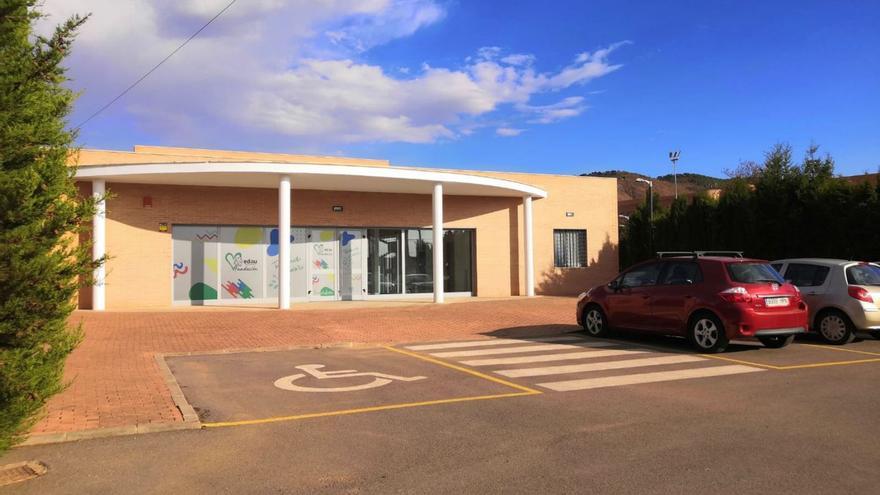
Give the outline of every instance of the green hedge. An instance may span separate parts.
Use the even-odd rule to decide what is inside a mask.
[[[747,256],[771,260],[789,257],[822,257],[867,260],[880,260],[880,185],[867,182],[858,183],[834,176],[834,162],[830,155],[818,156],[818,146],[811,146],[800,163],[793,163],[791,147],[779,143],[766,153],[762,164],[746,163],[740,165],[725,184],[718,201],[699,195],[689,202],[681,197],[667,209],[660,206],[655,196],[653,244],[651,240],[648,200],[631,216],[621,235],[621,268],[652,257],[661,250],[742,250]]]

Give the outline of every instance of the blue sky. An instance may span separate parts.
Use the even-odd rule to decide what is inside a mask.
[[[171,61],[80,132],[80,145],[125,150],[135,143],[349,155],[389,159],[394,164],[570,174],[607,169],[625,169],[653,175],[670,173],[667,151],[681,148],[680,170],[719,176],[742,160],[757,160],[776,142],[790,142],[799,156],[811,141],[835,157],[840,174],[876,173],[880,162],[880,3],[868,1],[607,1],[573,2],[386,0],[337,0],[320,3],[241,0]],[[92,11],[69,62],[73,88],[83,92],[71,120],[78,123],[157,61],[229,1],[225,0],[130,0],[47,0],[48,24],[72,12]]]

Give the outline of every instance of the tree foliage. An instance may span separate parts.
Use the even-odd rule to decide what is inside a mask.
[[[68,328],[67,320],[74,307],[74,297],[80,283],[87,283],[96,262],[91,261],[90,246],[76,242],[79,233],[94,212],[94,200],[78,198],[73,176],[75,170],[66,164],[75,135],[64,127],[75,95],[61,84],[66,80],[61,62],[69,52],[75,31],[86,19],[76,16],[57,27],[50,37],[34,34],[33,25],[40,15],[35,8],[36,0],[0,0],[0,161],[2,168],[0,179],[0,338],[0,453],[16,442],[35,420],[38,412],[48,398],[63,388],[62,377],[64,360],[80,340],[80,329]]]
[[[834,162],[830,155],[820,156],[818,146],[810,146],[800,163],[793,162],[791,146],[778,144],[765,154],[763,163],[746,162],[737,167],[726,182],[718,200],[696,195],[689,204],[681,197],[667,209],[658,207],[659,201],[655,200],[653,248],[647,201],[630,218],[621,236],[621,267],[654,257],[657,250],[742,250],[747,256],[772,260],[790,257],[820,257],[875,260],[880,259],[880,185],[872,185],[867,182],[856,184],[834,176]]]

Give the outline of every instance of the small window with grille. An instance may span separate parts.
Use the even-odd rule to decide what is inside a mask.
[[[586,230],[554,229],[554,267],[568,268],[587,267],[586,256],[587,233]]]

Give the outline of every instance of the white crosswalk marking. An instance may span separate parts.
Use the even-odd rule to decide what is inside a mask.
[[[760,368],[741,365],[725,365],[692,369],[647,373],[573,380],[545,383],[539,383],[538,386],[557,391],[570,391],[639,384],[719,376],[766,371]]]
[[[482,366],[507,365],[572,360],[639,354],[643,354],[647,351],[629,350],[600,350],[594,351],[571,352],[500,358],[481,359],[461,361],[462,364],[475,367]],[[600,343],[604,346],[613,345],[602,342],[592,345],[591,347],[597,347]]]
[[[431,353],[432,356],[445,358],[490,355],[508,354],[564,350],[570,350],[576,347],[586,347],[591,345],[585,342],[580,343],[568,344],[550,344],[507,347],[488,349],[456,351],[449,352]]]
[[[405,347],[406,349],[416,351],[436,350],[454,348],[491,346],[507,344],[521,344],[533,342],[555,342],[578,341],[584,341],[583,337],[575,336],[557,336],[555,337],[532,338],[524,339],[492,339],[480,341],[450,342],[409,346]]]
[[[706,361],[706,359],[695,356],[685,355],[674,355],[652,358],[646,358],[626,360],[610,361],[595,363],[569,365],[496,371],[497,374],[508,377],[528,377],[596,371],[620,369],[664,365]]]
[[[732,375],[765,371],[761,368],[743,365],[727,365],[690,353],[669,353],[627,342],[587,339],[577,335],[567,335],[518,339],[511,338],[420,344],[406,346],[408,350],[425,352],[434,357],[453,360],[467,366],[488,368],[485,372],[509,378],[531,378],[561,375],[570,375],[568,380],[529,384],[554,391],[563,392]],[[632,373],[627,370],[654,367],[654,372]],[[612,370],[623,374],[611,375]],[[567,363],[546,365],[538,363],[559,363]]]

